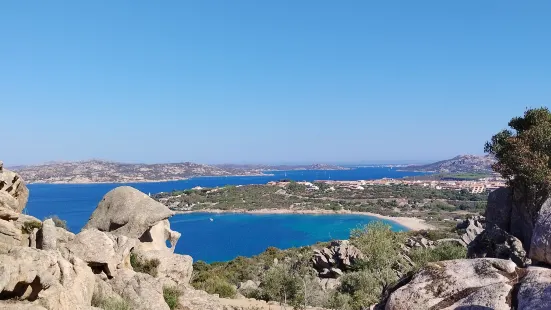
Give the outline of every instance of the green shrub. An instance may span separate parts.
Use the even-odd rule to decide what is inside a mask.
[[[449,243],[445,243],[432,249],[428,249],[418,248],[414,249],[409,253],[409,257],[415,262],[418,268],[424,267],[427,263],[448,260],[459,259],[466,258],[466,254],[467,252],[465,247],[456,245]]]
[[[351,305],[352,303],[352,299],[350,295],[341,293],[337,291],[332,293],[325,307],[330,309],[349,310],[353,310]]]
[[[21,228],[23,234],[31,234],[35,228],[39,229],[42,227],[42,223],[37,221],[28,221],[24,222]]]
[[[112,298],[106,298],[95,293],[94,293],[92,297],[91,306],[99,308],[106,310],[130,310],[130,306],[129,306],[128,302],[122,299]]]
[[[361,229],[356,229],[351,232],[351,243],[360,249],[368,257],[360,264],[362,269],[382,269],[389,268],[396,264],[400,258],[400,244],[404,243],[406,234],[400,233],[396,233],[391,230],[391,226],[379,221],[377,222],[372,222]]]
[[[408,233],[413,236],[420,235],[432,241],[434,241],[447,238],[458,238],[458,234],[455,231],[455,222],[451,222],[451,225],[453,225],[453,227],[449,229],[429,230],[412,231]]]
[[[47,217],[43,220],[52,219],[56,227],[62,228],[68,231],[67,224],[66,220],[64,220],[60,219],[57,215],[54,215]]]
[[[134,270],[134,271],[151,275],[151,276],[156,277],[158,273],[158,267],[160,264],[160,260],[158,259],[149,259],[151,260],[145,259],[140,257],[134,253],[131,253],[130,260],[131,265]]]
[[[178,288],[169,286],[164,286],[163,289],[163,296],[165,301],[171,310],[172,310],[176,309],[179,305],[179,298],[182,294],[182,293]]]
[[[302,293],[302,288],[297,271],[292,269],[290,265],[279,264],[266,271],[263,277],[261,287],[263,294],[263,299],[270,300],[292,304],[295,303],[299,303],[303,301],[304,297]]]
[[[366,270],[366,271],[353,272],[346,274],[341,277],[341,286],[339,290],[340,292],[349,294],[352,298],[349,302],[353,309],[364,309],[361,307],[366,307],[370,305],[375,304],[379,301],[382,285],[381,280],[378,275]]]
[[[198,281],[194,282],[194,287],[197,289],[203,290],[211,294],[217,294],[221,297],[228,298],[233,298],[236,294],[236,290],[234,286],[227,281],[216,276],[212,276],[207,278],[202,281]]]

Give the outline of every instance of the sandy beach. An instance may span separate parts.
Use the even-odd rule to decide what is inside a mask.
[[[411,230],[426,230],[435,229],[435,227],[425,222],[425,220],[413,217],[391,217],[369,212],[361,212],[345,210],[336,211],[320,209],[310,210],[300,210],[278,209],[264,209],[252,210],[236,209],[232,210],[210,209],[203,209],[205,210],[183,211],[176,211],[177,214],[200,213],[236,213],[259,214],[313,214],[311,215],[322,214],[326,215],[335,214],[346,214],[363,215],[391,221],[403,226]]]

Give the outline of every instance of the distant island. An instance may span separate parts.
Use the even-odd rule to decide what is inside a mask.
[[[11,169],[18,172],[27,183],[40,183],[61,184],[72,183],[76,184],[95,183],[129,183],[174,181],[203,176],[252,176],[265,175],[265,171],[290,170],[344,170],[349,169],[343,167],[321,164],[294,166],[242,165],[207,165],[188,162],[177,163],[143,164],[123,163],[98,160],[89,160],[74,162],[58,162],[36,165],[11,167]]]
[[[250,164],[224,164],[215,166],[224,169],[240,169],[248,171],[260,171],[258,172],[267,171],[280,171],[303,170],[349,170],[352,168],[335,165],[325,164],[297,165],[272,165]]]
[[[440,161],[434,163],[423,165],[411,165],[398,168],[404,171],[418,171],[423,172],[446,173],[467,173],[488,174],[488,175],[493,173],[492,166],[496,161],[494,157],[488,155],[484,156],[468,155],[460,155],[451,159]]]

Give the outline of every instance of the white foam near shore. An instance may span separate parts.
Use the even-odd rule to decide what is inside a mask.
[[[244,210],[244,209],[225,210],[217,209],[203,209],[205,210],[183,211],[176,211],[180,214],[197,213],[236,213],[259,214],[309,214],[313,215],[318,214],[349,214],[369,216],[394,222],[411,230],[428,230],[435,229],[435,227],[425,222],[425,220],[413,217],[391,217],[369,212],[362,212],[346,210],[335,211],[322,209],[308,210],[273,209]]]

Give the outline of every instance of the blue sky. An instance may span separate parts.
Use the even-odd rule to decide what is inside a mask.
[[[274,163],[331,162],[335,163],[423,161],[448,158],[460,154],[482,154],[485,141],[528,107],[548,106],[551,96],[551,1],[255,1],[200,1],[4,1],[0,6],[0,111],[3,137],[0,158],[8,165],[97,158],[129,162]]]

